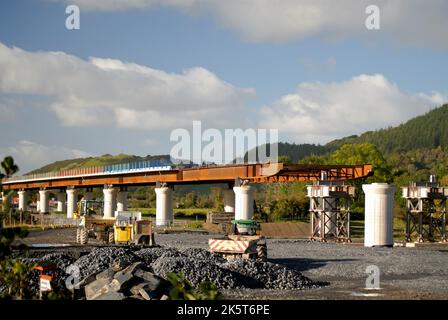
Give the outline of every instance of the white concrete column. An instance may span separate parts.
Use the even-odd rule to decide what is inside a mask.
[[[224,211],[234,213],[235,211],[235,194],[233,190],[231,189],[224,189],[223,192],[223,197]]]
[[[67,197],[65,192],[59,192],[56,194],[57,200],[57,211],[61,212],[65,212],[66,210],[66,199]]]
[[[156,196],[156,226],[165,226],[170,224],[173,220],[173,207],[172,190],[168,187],[162,187],[158,188],[155,188]]]
[[[117,211],[127,211],[127,191],[118,191],[117,196]]]
[[[76,189],[72,188],[74,189],[68,189],[66,190],[67,196],[67,218],[73,218],[73,214],[76,210],[77,204],[77,194]]]
[[[365,194],[365,212],[364,245],[366,247],[381,246],[393,246],[393,208],[395,187],[386,183],[375,183],[371,184],[365,184],[361,186]]]
[[[27,192],[24,190],[19,190],[18,193],[19,198],[18,209],[24,211],[28,210],[27,209]]]
[[[39,194],[40,200],[39,199],[40,211],[42,213],[48,213],[49,211],[49,191],[47,190],[39,190]]]
[[[40,195],[41,194],[37,193],[36,206],[36,211],[39,212],[40,212]]]
[[[253,207],[253,200],[254,202],[253,196],[254,188],[248,185],[242,186],[233,188],[235,195],[235,220],[249,220],[253,219],[254,210]]]
[[[115,188],[111,187],[112,188],[105,188],[103,189],[104,199],[103,197],[104,205],[104,212],[103,218],[113,218],[116,207],[116,195]]]

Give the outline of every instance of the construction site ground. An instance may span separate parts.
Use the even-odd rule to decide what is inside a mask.
[[[311,279],[323,283],[322,287],[297,291],[273,290],[256,290],[252,289],[225,291],[225,298],[232,299],[448,299],[448,244],[421,245],[416,247],[372,248],[364,248],[360,242],[348,244],[315,242],[304,239],[267,239],[269,261],[284,265],[298,270]],[[36,246],[49,251],[78,250],[83,253],[91,247],[76,247],[75,240],[76,228],[61,229],[33,230],[24,241],[34,251]],[[208,238],[221,235],[193,232],[157,234],[155,239],[157,244],[166,246],[207,248]],[[380,269],[380,289],[366,289],[366,280],[368,276],[365,269],[372,264]],[[90,245],[101,244],[93,240]],[[60,248],[48,247],[54,245]]]

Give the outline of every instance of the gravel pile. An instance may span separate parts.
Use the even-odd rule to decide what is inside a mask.
[[[298,271],[276,264],[268,262],[262,262],[251,260],[236,260],[227,262],[222,266],[229,270],[232,270],[255,280],[259,284],[258,288],[272,289],[291,290],[301,289],[318,286],[318,284],[305,277]]]
[[[49,263],[56,264],[58,268],[62,270],[66,270],[68,266],[72,264],[75,260],[72,256],[67,255],[63,253],[50,253],[43,256],[39,259],[37,260],[40,262],[44,262]]]
[[[80,278],[83,279],[93,274],[98,273],[116,265],[121,265],[119,266],[124,267],[134,262],[142,260],[131,251],[131,250],[127,248],[111,247],[102,247],[100,248],[95,248],[88,254],[83,256],[76,261],[74,265],[79,267],[80,271]]]
[[[196,258],[197,259],[192,259],[186,256],[180,257],[170,257],[164,254],[151,265],[153,272],[161,277],[165,277],[167,272],[172,272],[176,273],[183,272],[188,280],[196,287],[201,281],[210,281],[215,283],[218,288],[230,289],[242,287],[249,284],[251,279],[245,279],[245,277],[235,272],[222,268],[218,265],[212,262]]]
[[[178,249],[170,247],[156,247],[152,248],[146,248],[135,252],[135,255],[144,262],[148,265],[152,264],[154,262],[164,254],[166,254],[170,256],[171,257],[177,257],[182,256]]]
[[[210,251],[198,248],[182,248],[178,250],[185,255],[193,258],[197,258],[199,259],[212,261],[215,263],[223,263],[227,261],[227,260],[223,258],[223,256],[217,253],[211,252]]]
[[[50,253],[37,258],[28,258],[28,262],[49,262],[57,264],[60,270],[56,281],[63,286],[67,275],[65,271],[70,264],[80,267],[80,280],[86,279],[93,275],[110,268],[122,269],[134,262],[141,262],[156,275],[165,278],[168,272],[181,273],[196,287],[201,281],[209,281],[215,283],[219,289],[286,289],[297,290],[316,286],[318,285],[305,277],[299,272],[274,263],[249,260],[237,260],[229,262],[220,255],[201,248],[188,248],[158,247],[141,249],[121,247],[103,247],[95,248],[89,253],[76,260],[71,256],[60,253]],[[38,283],[37,273],[30,284],[37,289]]]
[[[140,250],[136,254],[149,264],[155,274],[164,277],[167,272],[183,272],[188,280],[194,285],[198,285],[202,281],[213,281],[220,289],[251,288],[286,289],[302,289],[316,285],[310,280],[297,271],[273,263],[248,260],[236,260],[228,263],[222,256],[199,248],[186,248],[176,249],[168,247],[166,248],[152,248]]]

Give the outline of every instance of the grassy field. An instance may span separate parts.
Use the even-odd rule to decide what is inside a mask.
[[[363,238],[364,236],[364,220],[352,220],[350,221],[351,229],[351,234],[352,238]],[[406,222],[401,219],[395,218],[394,221],[394,239],[397,240],[405,240],[405,232]]]

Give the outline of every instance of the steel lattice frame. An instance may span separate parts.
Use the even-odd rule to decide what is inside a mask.
[[[442,194],[436,193],[432,194],[428,194],[428,198],[408,198],[406,206],[407,207],[406,216],[406,241],[412,241],[412,236],[415,231],[417,234],[417,242],[432,241],[437,241],[437,239],[442,242],[446,242],[446,203],[447,197]],[[440,203],[436,203],[437,199]]]
[[[350,208],[353,194],[350,190],[351,186],[337,186],[338,191],[329,193],[329,196],[310,196],[310,207],[311,231],[311,240],[325,241],[332,240],[340,242],[351,242],[350,227]],[[319,186],[314,186],[311,188],[319,188]]]

